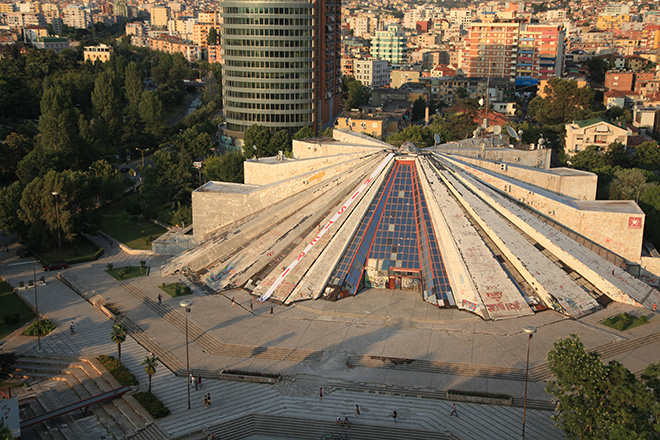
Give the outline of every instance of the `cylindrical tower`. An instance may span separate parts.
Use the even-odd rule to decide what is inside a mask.
[[[294,132],[303,127],[314,124],[314,5],[309,1],[270,0],[223,1],[222,45],[224,62],[222,83],[224,114],[229,131],[242,133],[255,123],[276,130],[285,129]]]

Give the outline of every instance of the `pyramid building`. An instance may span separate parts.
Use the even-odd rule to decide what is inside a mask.
[[[294,141],[293,158],[254,158],[244,163],[245,184],[208,182],[193,192],[193,225],[185,230],[164,235],[152,246],[157,253],[176,255],[163,264],[164,274],[183,274],[212,293],[241,288],[259,298],[286,304],[308,300],[337,300],[359,294],[363,289],[393,289],[405,291],[441,308],[458,308],[491,320],[529,315],[551,309],[577,319],[607,305],[611,300],[650,309],[660,301],[653,261],[642,255],[643,211],[633,202],[594,201],[596,176],[582,171],[548,168],[550,150],[515,150],[495,145],[495,140],[484,140],[480,146],[471,140],[423,149],[406,142],[399,148],[350,131],[335,130],[332,138]]]

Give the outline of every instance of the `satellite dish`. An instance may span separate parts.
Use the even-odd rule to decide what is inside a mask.
[[[507,131],[510,136],[517,140],[519,140],[518,134],[511,126],[507,126]]]
[[[484,99],[482,98],[480,98],[479,101],[478,100],[480,106],[483,106],[484,104]]]
[[[501,134],[502,131],[501,126],[497,125],[493,127],[493,134],[497,135]]]
[[[440,143],[441,141],[440,137],[438,133],[435,133],[434,136],[435,143],[436,145]]]
[[[256,151],[257,150],[257,146],[255,145],[253,145],[253,149]]]

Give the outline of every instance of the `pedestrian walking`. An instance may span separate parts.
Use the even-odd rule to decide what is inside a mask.
[[[158,304],[160,305],[162,302],[162,295],[163,294],[159,293],[158,298]]]
[[[194,378],[193,376],[192,380],[194,383],[195,391],[199,390],[198,389],[198,382],[197,378]]]
[[[355,415],[358,419],[359,418],[361,417],[360,410],[358,404],[356,404],[355,407]]]
[[[272,305],[271,304],[270,311],[270,315],[273,315],[274,314],[274,310]]]
[[[202,387],[202,378],[203,377],[199,376],[197,378],[197,382],[200,390]]]
[[[207,407],[208,407],[208,398],[206,394],[204,396],[203,402],[204,400],[204,406]]]
[[[75,334],[75,325],[73,321],[71,321],[70,326],[70,334],[73,335]]]
[[[253,302],[251,299],[249,305],[250,307],[250,311],[253,311]]]
[[[655,302],[653,306],[653,311],[656,312],[657,310],[657,305]]]
[[[320,401],[322,401],[323,395],[323,390],[321,387],[319,390],[319,395]]]
[[[195,380],[192,372],[191,371],[189,378],[190,385],[191,389],[195,384],[196,382]]]
[[[452,404],[452,410],[450,414],[450,416],[455,415],[457,418],[458,416],[456,406],[455,404]]]
[[[232,307],[235,307],[235,297],[233,297],[232,300]]]
[[[207,404],[210,408],[211,404],[211,397],[209,392],[207,395]]]
[[[397,412],[395,411],[393,411],[392,416],[394,423],[397,423]]]

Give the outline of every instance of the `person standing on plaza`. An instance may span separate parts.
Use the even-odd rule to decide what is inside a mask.
[[[393,411],[392,416],[394,423],[397,423],[397,411]]]
[[[202,387],[202,378],[203,377],[199,376],[197,378],[197,383],[199,387],[200,390]]]
[[[161,304],[162,302],[162,295],[163,294],[159,293],[158,298],[158,304]]]
[[[273,315],[274,314],[274,310],[272,305],[271,304],[270,311],[270,315]]]
[[[452,410],[450,414],[450,416],[455,415],[457,418],[458,416],[456,406],[455,404],[452,404]]]
[[[358,419],[359,418],[361,417],[360,410],[358,404],[356,404],[355,407],[355,415]]]
[[[319,390],[319,397],[320,401],[322,401],[323,395],[323,390],[321,387]]]
[[[73,335],[75,334],[75,325],[73,321],[71,321],[70,326],[70,334]]]

